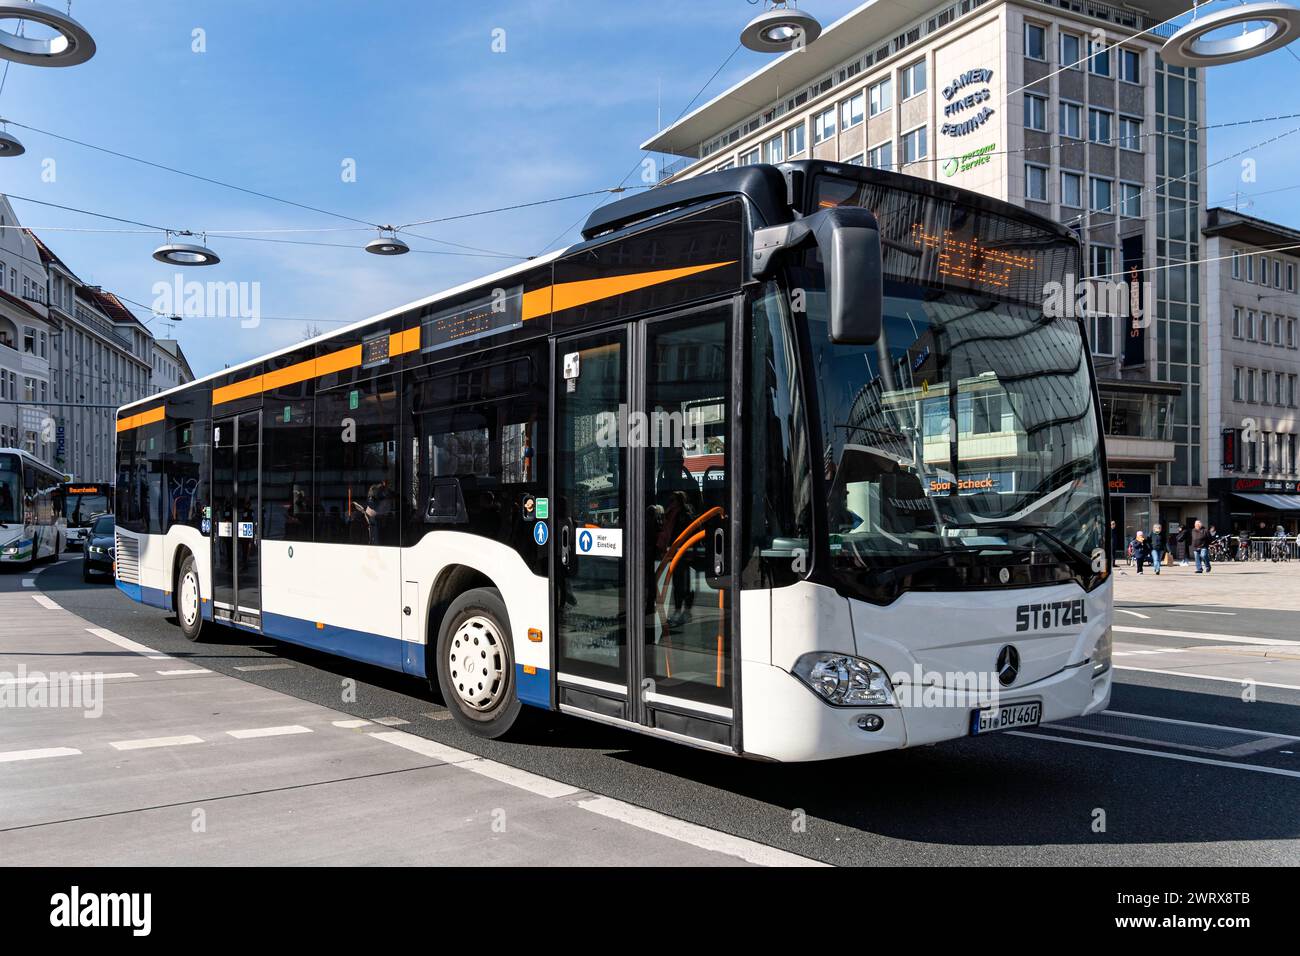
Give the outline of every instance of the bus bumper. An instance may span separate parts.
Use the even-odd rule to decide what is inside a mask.
[[[897,707],[838,707],[827,704],[795,675],[775,666],[745,660],[742,670],[744,753],[749,756],[780,761],[808,761],[846,757],[969,737],[973,711],[988,707],[988,699],[973,691],[932,687]],[[1016,688],[1003,690],[997,696],[998,705],[1034,701],[1042,702],[1041,724],[1098,712],[1109,704],[1113,671],[1111,667],[1094,678],[1091,663],[1085,662]],[[883,719],[881,728],[866,730],[858,721],[872,713]]]

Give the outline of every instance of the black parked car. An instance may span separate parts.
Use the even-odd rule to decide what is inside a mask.
[[[84,539],[83,568],[83,580],[88,582],[92,580],[92,576],[98,574],[107,574],[112,579],[115,541],[114,536],[114,519],[112,514],[102,514],[93,520]]]

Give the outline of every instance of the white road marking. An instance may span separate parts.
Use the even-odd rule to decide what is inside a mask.
[[[1045,739],[1063,743],[1175,760],[1200,764],[1296,778],[1300,778],[1300,771],[1241,763],[1145,749],[1055,736],[1047,734],[1018,731],[1005,731],[1010,735],[1040,740]]]
[[[344,729],[356,729],[370,724],[370,721],[362,719],[352,719],[350,720],[341,720],[332,722],[333,726]]]
[[[35,588],[35,578],[24,578],[22,581],[22,587],[27,588]]]
[[[203,743],[203,739],[193,735],[182,735],[178,736],[140,739],[110,742],[110,746],[118,750],[136,750]]]
[[[1149,620],[1150,616],[1138,612],[1116,607],[1115,612],[1126,614],[1145,620]]]
[[[253,672],[292,669],[294,665],[287,663],[276,663],[272,664],[236,666],[234,669],[242,672]]]
[[[193,675],[212,674],[210,670],[199,668],[192,669],[157,670],[157,674],[163,676],[178,676]]]
[[[579,807],[606,817],[709,851],[732,856],[753,864],[762,866],[803,867],[820,867],[826,864],[668,816],[607,797],[597,797],[592,799],[577,802]]]
[[[49,748],[7,752],[0,752],[0,763],[74,755],[80,755],[82,751],[72,748],[58,747],[56,748]]]
[[[1168,610],[1173,613],[1185,613],[1209,615],[1230,616],[1236,616],[1236,612],[1215,611],[1175,608],[1169,608]]]
[[[29,675],[24,677],[8,677],[0,679],[0,686],[26,685],[40,683],[48,683],[48,677],[43,675]]]
[[[375,732],[369,736],[449,764],[456,764],[478,759],[475,755],[446,746],[437,742],[402,731]]]
[[[139,676],[135,673],[131,672],[103,673],[86,672],[82,673],[63,674],[60,679],[83,682],[87,681],[135,678]],[[49,677],[45,675],[30,675],[20,678],[12,677],[0,678],[0,685],[7,686],[22,684],[44,684],[49,682]]]
[[[152,660],[172,660],[168,655],[158,653],[150,648],[103,628],[86,628],[88,632],[124,650],[143,655]]]
[[[1253,686],[1300,691],[1300,685],[1295,685],[1257,681],[1253,679],[1201,674],[1158,669],[1116,665],[1114,669],[1149,673],[1231,683],[1244,687],[1248,682]]]
[[[228,736],[238,739],[247,739],[297,734],[312,733],[312,729],[299,725],[287,725],[239,730],[227,731]]]
[[[1300,736],[1283,733],[1276,733],[1244,728],[1183,720],[1179,719],[1108,710],[1102,712],[1114,716],[1124,717],[1210,729],[1219,730],[1249,735],[1264,736],[1293,740],[1300,740]]]
[[[61,609],[61,606],[43,594],[32,594],[34,601],[46,609],[57,610]]]
[[[476,773],[547,798],[566,796],[582,792],[579,788],[502,764],[402,731],[375,732],[370,736],[426,756]]]
[[[374,723],[388,727],[407,725],[411,722],[395,717],[384,717],[375,719]]]
[[[1116,633],[1138,634],[1227,643],[1272,646],[1300,646],[1300,641],[1269,638],[1263,638],[1211,633],[1168,630],[1153,628],[1114,625],[1112,630]]]

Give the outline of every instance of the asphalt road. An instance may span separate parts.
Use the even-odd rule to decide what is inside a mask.
[[[715,755],[558,715],[539,714],[521,739],[488,742],[462,732],[423,681],[225,629],[215,643],[189,644],[166,614],[131,602],[109,584],[83,584],[78,553],[25,584],[23,574],[0,574],[0,591],[38,589],[76,615],[182,661],[368,720],[402,721],[401,730],[523,770],[792,853],[838,865],[920,864],[1175,865],[1296,864],[1300,856],[1300,649],[1284,613],[1220,607],[1222,616],[1196,616],[1159,601],[1133,603],[1115,622],[1167,634],[1117,634],[1119,673],[1108,716],[1068,728],[1053,727],[821,764],[771,765]],[[1213,679],[1218,658],[1196,664],[1198,677],[1173,676],[1160,663],[1218,645],[1212,640],[1168,637],[1170,633],[1273,634],[1296,645],[1240,646],[1247,657],[1223,657],[1225,679]],[[1254,701],[1243,702],[1240,669],[1258,669]],[[354,681],[355,701],[344,697]]]

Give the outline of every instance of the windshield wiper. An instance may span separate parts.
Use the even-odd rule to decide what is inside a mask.
[[[948,527],[964,530],[1015,531],[1025,531],[1042,535],[1062,551],[1073,561],[1091,570],[1092,558],[1060,537],[1050,526],[1039,523],[1010,521],[1006,522],[991,521],[974,524],[950,524]]]

